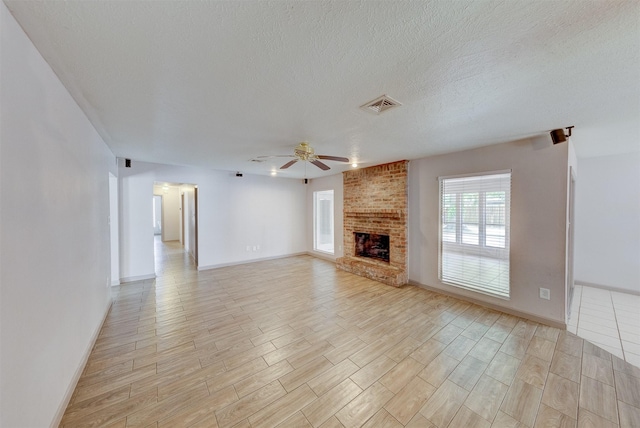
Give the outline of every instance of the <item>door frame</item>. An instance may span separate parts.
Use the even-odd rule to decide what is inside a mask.
[[[577,177],[574,168],[570,165],[569,172],[567,218],[567,254],[566,277],[567,284],[566,313],[567,322],[571,314],[571,309],[574,292],[575,283],[574,282],[574,251],[575,197],[575,190]]]
[[[185,246],[185,240],[184,235],[185,229],[184,200],[184,192],[181,192],[180,197],[180,207],[181,227],[180,242],[183,247]]]
[[[194,258],[196,269],[198,266],[198,255],[199,251],[198,249],[199,243],[198,220],[198,186],[194,184],[194,224],[195,228],[194,247]]]

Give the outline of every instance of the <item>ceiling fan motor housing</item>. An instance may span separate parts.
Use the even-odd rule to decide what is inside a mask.
[[[277,157],[293,157],[296,158],[284,164],[280,169],[286,169],[293,165],[299,161],[306,161],[325,171],[330,170],[329,166],[320,161],[320,159],[342,162],[349,162],[349,158],[329,155],[317,155],[312,147],[306,142],[301,142],[295,147],[293,156],[289,155],[263,156],[259,156],[258,158]]]
[[[302,142],[294,149],[294,153],[297,158],[304,161],[308,161],[317,159],[314,150],[307,142]]]

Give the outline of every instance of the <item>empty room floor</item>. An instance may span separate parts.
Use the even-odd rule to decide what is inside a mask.
[[[64,427],[92,426],[299,427],[640,427],[640,369],[570,333],[411,286],[394,288],[335,269],[335,264],[305,255],[198,272],[177,243],[157,244],[157,279],[114,287],[114,301],[62,421]]]
[[[575,285],[572,303],[571,314],[567,330],[589,341],[640,368],[640,296],[612,291],[587,286]]]

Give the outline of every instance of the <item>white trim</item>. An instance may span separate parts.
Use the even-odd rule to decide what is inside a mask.
[[[314,190],[312,193],[312,208],[313,212],[312,221],[312,251],[323,252],[331,255],[335,255],[335,215],[336,217],[335,208],[335,189],[331,188],[330,189],[320,190]],[[318,249],[317,239],[318,227],[318,197],[321,194],[328,194],[329,192],[331,196],[330,201],[331,214],[330,218],[331,226],[331,233],[332,243],[334,250],[331,252]]]
[[[328,261],[333,262],[335,262],[338,257],[332,254],[324,252],[314,251],[310,251],[306,253],[313,257],[314,257]]]
[[[578,280],[574,280],[574,284],[584,286],[595,288],[602,289],[610,291],[623,293],[640,296],[640,290],[632,290],[618,287],[610,286],[602,284],[592,283],[585,281]]]
[[[120,278],[120,283],[125,283],[134,282],[151,279],[155,279],[156,278],[156,274],[154,273],[152,274],[144,275],[128,277]]]
[[[466,177],[470,177],[484,175],[492,175],[512,173],[512,169],[508,169],[504,170],[500,170],[490,171],[478,172],[462,174],[446,176],[441,176],[437,177],[437,180],[440,181],[444,179],[462,178]]]
[[[113,304],[113,300],[110,296],[107,307],[101,322],[93,333],[89,344],[84,353],[81,361],[73,376],[61,403],[60,403],[50,427],[53,428],[59,427],[65,412],[76,388],[79,380],[84,370],[101,330]]]
[[[234,262],[224,263],[214,265],[200,266],[199,265],[196,270],[201,271],[215,269],[226,267],[248,264],[264,261],[273,260],[304,255],[308,255],[308,252],[298,252],[300,253],[295,253],[278,256],[269,257],[246,260]]]
[[[335,252],[326,251],[317,249],[312,250],[312,251],[317,253],[326,255],[330,256],[334,256],[335,254]]]
[[[115,280],[111,281],[111,286],[119,286],[121,284],[120,280]]]

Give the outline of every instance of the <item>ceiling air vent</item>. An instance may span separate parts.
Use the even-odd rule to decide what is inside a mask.
[[[375,114],[379,114],[385,111],[403,104],[391,98],[386,95],[382,95],[382,96],[361,106],[360,108],[371,113]]]

